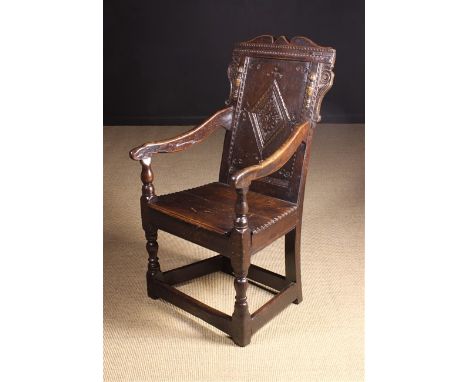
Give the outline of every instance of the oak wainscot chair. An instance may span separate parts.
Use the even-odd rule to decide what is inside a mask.
[[[305,37],[295,37],[289,41],[283,35],[275,40],[272,36],[264,35],[236,45],[228,72],[231,88],[227,107],[219,111],[199,126],[173,139],[148,143],[131,150],[130,157],[141,162],[142,169],[141,176],[142,184],[141,209],[142,223],[147,242],[146,247],[148,253],[147,288],[148,296],[154,299],[161,298],[198,317],[228,334],[237,345],[244,346],[250,343],[252,334],[290,304],[302,302],[300,262],[301,225],[305,184],[312,140],[315,128],[320,119],[320,104],[332,84],[335,49],[320,46]],[[202,141],[219,128],[226,129],[219,181],[195,188],[160,196],[155,195],[151,157],[156,154],[182,151]],[[190,297],[172,286],[217,271],[221,271],[234,276],[235,297],[233,314],[230,316]],[[162,230],[217,252],[217,256],[169,271],[161,271],[158,256],[157,230]],[[251,256],[285,234],[285,277],[251,264]],[[255,312],[250,313],[246,294],[249,281],[269,287],[275,291],[275,296]]]

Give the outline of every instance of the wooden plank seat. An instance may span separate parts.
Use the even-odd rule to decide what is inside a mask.
[[[237,196],[235,189],[229,185],[218,182],[214,182],[202,186],[173,193],[159,196],[151,201],[148,206],[152,209],[171,217],[220,235],[228,236],[234,227],[235,211],[235,204]],[[288,216],[296,215],[297,205],[293,203],[258,193],[249,191],[248,198],[249,207],[248,218],[249,226],[253,235],[271,227],[276,223]]]

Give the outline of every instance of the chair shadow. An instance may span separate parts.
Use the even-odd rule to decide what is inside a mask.
[[[129,326],[128,311],[132,312],[132,320],[138,320],[138,330],[150,331],[153,327],[148,316],[149,311],[146,304],[142,302],[143,298],[149,300],[155,313],[160,315],[160,320],[167,322],[171,320],[177,320],[183,326],[187,326],[198,333],[197,338],[207,344],[219,344],[235,346],[227,334],[211,326],[207,327],[200,323],[198,318],[194,318],[168,302],[162,299],[153,300],[146,295],[146,253],[144,237],[130,241],[131,252],[141,252],[142,256],[138,261],[141,265],[141,273],[139,265],[134,267],[134,259],[122,259],[121,254],[115,255],[115,248],[128,248],[129,242],[129,237],[124,237],[107,232],[104,242],[106,251],[104,258],[104,321],[110,318],[113,324],[127,331],[133,328]],[[192,263],[201,259],[190,254],[190,246],[187,251],[177,251],[161,244],[158,256],[162,261],[162,268],[166,270]],[[125,281],[119,282],[118,275],[113,274],[113,266],[120,268],[130,267],[132,272],[127,272]],[[204,257],[213,256],[217,253],[208,250],[203,252]],[[192,280],[176,285],[179,287],[190,284]],[[113,285],[123,285],[117,292]],[[177,330],[181,325],[173,325],[171,330]],[[165,264],[164,258],[170,259],[169,264]],[[106,315],[107,310],[111,312],[113,308],[115,312]],[[125,284],[130,284],[128,289]],[[156,334],[154,340],[158,339]],[[119,308],[122,310],[119,315]],[[184,335],[189,335],[189,331]]]

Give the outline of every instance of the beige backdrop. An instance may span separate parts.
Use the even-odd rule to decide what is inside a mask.
[[[321,124],[318,129],[313,145],[304,203],[302,254],[303,303],[289,307],[253,336],[251,344],[244,348],[237,347],[224,333],[161,300],[147,299],[145,286],[146,254],[144,237],[139,217],[140,165],[128,158],[128,149],[147,141],[176,135],[189,127],[137,127],[121,126],[104,128],[104,377],[106,381],[363,381],[364,370],[364,125],[331,125]],[[203,143],[183,153],[159,155],[153,162],[156,192],[161,194],[195,186],[217,179],[224,132],[219,131]],[[234,297],[233,278],[217,272],[181,286],[181,290],[228,314],[232,314]],[[159,255],[162,269],[166,270],[211,256],[212,252],[161,231],[159,238]],[[254,256],[253,263],[280,273],[284,273],[283,238]],[[249,304],[253,312],[272,296],[268,293],[252,285],[248,289]]]

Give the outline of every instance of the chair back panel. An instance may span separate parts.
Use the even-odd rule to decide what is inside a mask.
[[[257,164],[275,152],[291,134],[297,124],[310,120],[312,127],[307,144],[302,144],[290,160],[276,173],[252,183],[251,190],[292,202],[300,200],[306,173],[308,155],[313,128],[320,119],[319,111],[322,98],[332,84],[335,53],[334,49],[321,47],[304,37],[295,37],[290,42],[282,36],[276,40],[271,36],[261,36],[252,40],[237,44],[233,53],[233,59],[228,71],[231,87],[228,103],[234,106],[234,115],[231,128],[226,135],[219,180],[228,184],[231,176],[237,171],[250,165]]]

